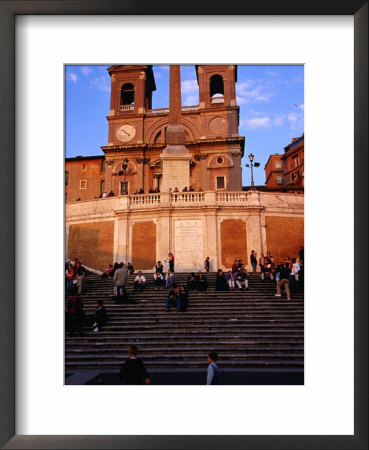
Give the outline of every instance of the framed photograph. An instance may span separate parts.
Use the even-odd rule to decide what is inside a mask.
[[[1,317],[1,374],[0,443],[5,448],[181,448],[368,448],[367,429],[367,259],[367,119],[368,5],[365,1],[322,2],[312,5],[308,2],[266,2],[220,5],[187,3],[174,6],[162,1],[151,4],[116,2],[2,1],[0,5],[1,105],[2,180],[4,193],[2,231],[3,268],[2,287],[4,313]],[[306,273],[305,385],[296,386],[141,386],[71,386],[64,382],[63,331],[60,309],[64,287],[59,275],[64,266],[65,243],[58,237],[64,234],[64,157],[66,121],[63,86],[67,66],[101,64],[111,67],[118,63],[141,64],[146,61],[155,64],[254,64],[303,64],[305,68],[306,159],[305,248],[309,269]],[[119,126],[114,135],[123,142],[139,134],[138,123]],[[134,185],[129,176],[118,187],[124,193]],[[79,179],[79,193],[87,191],[88,177]],[[87,108],[80,118],[93,124],[92,111]],[[217,133],[222,122],[219,117],[208,129]],[[214,182],[220,190],[228,182],[226,177]],[[129,103],[129,88],[125,86],[123,106]],[[94,82],[104,89],[104,81],[96,76]],[[218,158],[214,172],[225,162]],[[83,418],[78,405],[83,405]]]

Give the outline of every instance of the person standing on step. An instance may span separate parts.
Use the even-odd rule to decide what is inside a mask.
[[[82,262],[80,260],[76,265],[76,273],[75,278],[77,281],[77,283],[78,295],[82,294],[82,283],[86,273],[86,269],[82,266]]]
[[[257,270],[257,255],[255,251],[253,250],[251,251],[250,260],[253,270],[254,274]]]
[[[205,270],[207,272],[209,272],[210,268],[210,257],[206,257],[204,264]]]
[[[140,358],[137,358],[138,351],[136,345],[131,345],[128,350],[128,358],[122,366],[119,375],[119,381],[125,381],[125,384],[132,385],[138,385],[143,384],[144,379],[146,384],[150,384],[151,380],[144,364]]]
[[[277,297],[281,297],[281,287],[283,286],[286,291],[287,296],[287,300],[290,300],[290,293],[289,284],[290,274],[291,272],[289,267],[289,263],[287,262],[280,270],[280,277],[278,282],[276,286],[277,292],[275,295]]]
[[[126,284],[128,280],[130,272],[124,268],[124,263],[120,261],[118,269],[114,272],[113,281],[114,281],[117,298],[117,302],[119,303],[123,298],[127,297],[126,288]],[[121,296],[121,290],[123,294],[122,299]]]
[[[206,384],[209,385],[214,385],[218,384],[218,379],[219,369],[216,363],[217,359],[218,361],[218,356],[217,352],[213,351],[212,351],[208,353],[208,361],[209,365],[207,371],[207,380]]]
[[[173,274],[174,272],[174,261],[175,259],[173,253],[169,252],[171,253],[168,253],[168,255],[167,260],[166,260],[169,265],[169,269]]]
[[[83,331],[82,327],[84,316],[83,303],[77,292],[77,288],[74,284],[71,289],[71,294],[68,300],[66,308],[67,316],[68,319],[66,324],[69,332],[69,336],[73,336],[75,330],[78,328],[80,336],[83,336]]]
[[[265,272],[266,260],[263,253],[261,253],[261,255],[259,259],[259,265],[261,272],[260,278],[264,281],[265,279]]]
[[[300,266],[299,262],[297,262],[296,258],[292,258],[292,262],[291,279],[293,288],[295,288],[298,286],[299,282],[299,275],[301,267]]]
[[[168,288],[169,286],[173,287],[174,286],[174,282],[173,275],[171,270],[168,270],[168,271],[165,277],[165,288]]]

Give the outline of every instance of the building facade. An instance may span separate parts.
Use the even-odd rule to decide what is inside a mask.
[[[105,169],[103,177],[82,185],[88,187],[79,196],[72,186],[66,186],[67,200],[75,202],[77,198],[92,199],[101,194],[101,181],[107,193],[111,191],[117,196],[126,193],[133,194],[141,189],[146,193],[157,188],[161,190],[163,179],[163,164],[161,155],[166,145],[166,131],[169,119],[169,108],[152,109],[152,96],[156,88],[152,66],[134,66],[111,66],[108,70],[111,80],[111,96],[108,120],[108,142],[102,149],[105,155]],[[190,184],[195,191],[202,190],[233,191],[242,189],[241,159],[244,151],[244,138],[239,135],[239,108],[236,102],[235,84],[237,80],[237,66],[224,66],[220,65],[204,66],[198,65],[196,69],[199,92],[199,104],[182,107],[182,122],[186,137],[186,147],[190,154],[188,165]],[[76,173],[73,167],[78,164],[86,164],[94,167],[99,164],[98,158],[85,161],[81,158],[69,158],[66,162],[66,169],[72,184],[72,178]],[[121,171],[124,158],[128,159],[127,170]],[[79,178],[75,183],[79,184],[83,178]]]
[[[268,189],[277,190],[279,189],[291,191],[303,191],[304,185],[304,134],[301,136],[293,139],[284,149],[284,153],[271,155],[270,156],[264,168],[266,179],[266,185]]]
[[[210,256],[211,270],[229,269],[235,259],[242,259],[251,270],[249,255],[253,249],[259,254],[268,250],[273,254],[276,262],[284,260],[286,256],[296,256],[304,238],[304,200],[302,195],[278,192],[242,191],[241,160],[244,150],[244,139],[238,133],[239,113],[236,98],[237,67],[232,65],[196,66],[199,95],[199,105],[182,107],[177,104],[178,122],[169,122],[175,115],[172,108],[152,109],[152,96],[156,88],[152,66],[116,66],[108,68],[111,80],[111,97],[108,121],[108,142],[102,149],[104,153],[101,157],[71,158],[66,159],[66,258],[79,257],[87,268],[101,271],[111,262],[132,262],[136,269],[152,272],[158,260],[164,261],[170,251],[174,254],[176,271],[194,271],[202,269],[205,258]],[[181,151],[177,153],[176,138],[185,135],[181,141]],[[175,186],[184,180],[188,180],[188,186]],[[185,177],[172,175],[188,170]],[[181,128],[179,133],[173,132],[179,123]],[[181,89],[177,78],[175,89]],[[110,191],[114,197],[105,197]],[[279,157],[279,161],[290,161]]]

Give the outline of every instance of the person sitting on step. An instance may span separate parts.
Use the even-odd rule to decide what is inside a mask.
[[[100,331],[102,326],[106,323],[107,319],[106,311],[102,300],[97,300],[96,304],[95,317],[95,322],[92,327],[95,327],[93,331],[95,332],[99,332]]]
[[[199,271],[196,277],[197,283],[197,287],[199,291],[206,291],[208,285],[206,276],[200,271]]]
[[[232,272],[232,270],[229,270],[227,274],[226,273],[226,278],[229,290],[234,290],[235,286],[235,281],[234,276]]]
[[[155,271],[161,273],[159,274],[163,274],[164,268],[163,263],[162,265],[161,261],[158,261],[155,267]]]
[[[189,276],[188,274],[187,282],[186,287],[187,285],[187,291],[196,289],[197,285],[197,280],[194,272],[191,272]]]
[[[180,307],[181,309],[180,296],[179,294],[180,290],[178,286],[177,286],[170,291],[167,297],[166,304],[166,310],[169,311],[170,309],[170,305],[176,305],[179,311]]]
[[[164,279],[163,278],[162,274],[157,271],[154,275],[154,283],[155,289],[162,288],[163,288]]]
[[[216,291],[226,291],[227,289],[227,281],[225,277],[224,273],[222,269],[218,269],[217,275],[216,278]]]
[[[232,266],[232,269],[231,270],[233,274],[237,272],[238,268],[238,260],[235,260]]]
[[[248,274],[246,269],[245,269],[243,265],[238,271],[235,276],[235,280],[237,285],[240,290],[243,288],[247,290],[248,290]]]
[[[142,291],[145,288],[146,280],[142,273],[142,271],[139,271],[134,281],[134,290]]]

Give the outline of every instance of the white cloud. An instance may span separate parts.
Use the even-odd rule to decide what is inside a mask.
[[[185,80],[181,82],[181,87],[182,93],[189,94],[193,94],[198,92],[198,86],[196,78],[191,80]]]
[[[291,130],[301,129],[302,128],[303,130],[304,124],[304,116],[303,112],[293,112],[295,113],[291,113],[287,114],[287,117],[289,124]]]
[[[291,125],[295,125],[296,124],[298,119],[298,115],[295,113],[289,113],[287,116],[288,120]]]
[[[244,104],[248,102],[256,101],[257,102],[261,101],[265,102],[269,101],[272,96],[273,96],[272,92],[268,91],[268,85],[260,83],[255,87],[255,82],[251,80],[246,81],[241,83],[237,85],[237,100],[239,104]]]
[[[276,117],[274,121],[274,125],[277,126],[283,126],[284,122],[283,117]]]
[[[241,120],[241,126],[243,125],[247,127],[248,128],[254,128],[269,127],[271,121],[269,117],[253,117],[255,118]]]
[[[86,66],[82,66],[80,69],[81,73],[87,76],[88,75],[92,72],[92,69],[90,67]]]
[[[198,95],[190,95],[186,97],[184,101],[183,106],[186,106],[197,105],[199,100]]]
[[[95,79],[91,80],[90,86],[93,88],[96,88],[102,91],[106,92],[110,92],[110,88],[111,88],[110,84],[109,77],[105,76],[100,76],[102,77],[93,78]]]
[[[268,71],[266,72],[268,76],[275,77],[279,77],[280,75],[280,73],[275,71]]]
[[[78,76],[73,72],[68,72],[66,76],[66,78],[67,80],[72,82],[75,83],[78,81]]]
[[[237,100],[237,104],[240,105],[247,103],[247,99],[246,98],[237,96],[236,98]]]

